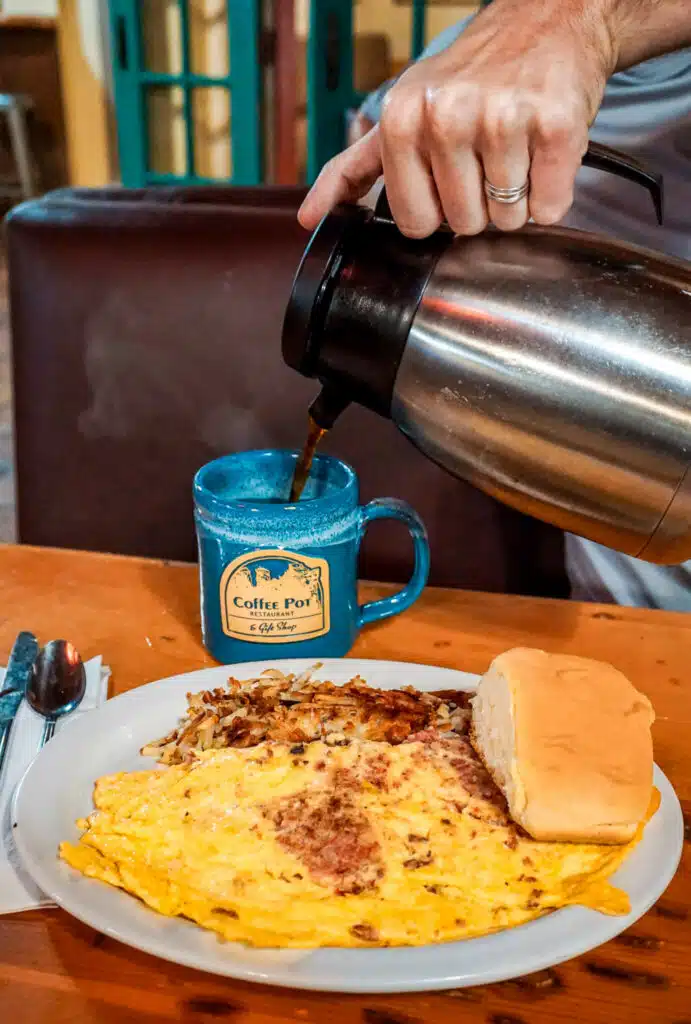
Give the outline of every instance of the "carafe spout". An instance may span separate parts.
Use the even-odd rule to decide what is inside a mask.
[[[330,430],[336,421],[352,401],[341,389],[326,383],[310,407],[309,414],[314,423],[324,430]]]

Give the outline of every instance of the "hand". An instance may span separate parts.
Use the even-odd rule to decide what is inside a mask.
[[[358,112],[355,115],[349,125],[347,142],[349,146],[353,145],[366,135],[374,127],[374,123],[366,116]]]
[[[360,199],[383,172],[391,210],[401,231],[411,237],[427,237],[445,220],[457,234],[472,235],[484,230],[489,220],[504,231],[521,227],[531,216],[539,225],[559,222],[572,203],[575,176],[588,143],[588,129],[599,107],[607,79],[617,64],[616,48],[605,13],[605,0],[498,0],[476,17],[457,41],[441,54],[416,63],[401,76],[386,96],[380,124],[325,166],[299,212],[300,223],[311,230],[336,203]],[[509,206],[485,199],[484,179],[498,188],[517,188],[529,179],[529,197]]]

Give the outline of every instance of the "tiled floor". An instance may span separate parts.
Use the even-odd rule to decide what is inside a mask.
[[[9,316],[7,286],[7,273],[4,253],[0,244],[0,542],[11,542],[15,537],[14,474],[13,461],[13,436]]]

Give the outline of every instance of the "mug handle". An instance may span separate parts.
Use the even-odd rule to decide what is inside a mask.
[[[408,528],[413,541],[414,551],[414,570],[409,583],[398,592],[392,596],[369,602],[359,606],[359,627],[384,619],[403,612],[415,602],[422,592],[428,580],[430,564],[430,554],[426,528],[422,520],[410,505],[398,499],[384,498],[374,500],[360,509],[360,541],[368,524],[377,519],[393,519],[404,523]]]

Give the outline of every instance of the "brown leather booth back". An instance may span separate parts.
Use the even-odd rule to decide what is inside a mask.
[[[17,208],[8,222],[16,422],[19,532],[22,542],[190,560],[196,556],[190,488],[194,472],[205,462],[225,452],[263,447],[299,447],[303,439],[307,406],[317,389],[283,365],[280,344],[282,318],[295,270],[307,239],[294,216],[303,192],[293,189],[64,190]],[[324,448],[351,462],[360,476],[363,501],[379,495],[408,499],[423,516],[431,537],[433,582],[441,585],[554,594],[563,591],[560,535],[509,511],[449,476],[416,452],[390,424],[355,406],[345,413]],[[361,572],[371,578],[403,580],[410,572],[409,540],[394,523],[374,525],[363,549]]]

